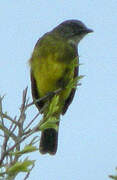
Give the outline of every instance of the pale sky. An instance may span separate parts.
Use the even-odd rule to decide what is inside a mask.
[[[86,76],[82,81],[82,86],[78,87],[74,100],[66,114],[61,119],[61,123],[59,133],[59,141],[57,154],[54,156],[42,155],[38,152],[32,153],[31,159],[36,160],[35,166],[28,180],[100,180],[107,180],[109,174],[114,174],[117,163],[117,1],[115,0],[92,0],[84,0],[80,1],[76,0],[61,0],[57,1],[51,0],[46,1],[42,0],[22,0],[18,1],[14,0],[5,0],[0,2],[0,20],[1,24],[0,29],[0,65],[1,69],[0,74],[0,93],[1,95],[5,94],[4,109],[14,116],[18,114],[18,109],[21,103],[22,90],[27,86],[29,86],[28,93],[31,102],[30,79],[28,61],[30,57],[37,40],[45,33],[53,28],[65,20],[72,19],[78,19],[85,23],[88,27],[93,29],[94,33],[90,34],[82,40],[78,48],[80,59],[80,63],[84,63],[80,68],[80,74]],[[30,109],[28,116],[29,119],[37,113],[36,106]],[[23,175],[21,173],[15,180],[23,180]],[[41,117],[36,120],[37,123]]]

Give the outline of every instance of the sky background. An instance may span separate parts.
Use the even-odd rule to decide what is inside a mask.
[[[78,48],[80,57],[80,63],[84,63],[80,68],[80,75],[85,75],[81,82],[82,82],[82,86],[78,87],[74,100],[66,114],[62,118],[59,133],[58,153],[54,156],[47,155],[43,156],[39,152],[32,153],[31,158],[32,159],[36,160],[36,164],[28,180],[93,180],[107,180],[109,174],[114,174],[117,163],[117,1],[115,0],[92,0],[84,0],[80,1],[76,0],[50,0],[46,1],[42,0],[22,0],[18,1],[14,0],[5,0],[0,2],[0,56],[0,95],[6,94],[4,102],[4,110],[9,112],[13,117],[20,112],[18,110],[21,103],[22,90],[28,85],[28,96],[32,101],[30,86],[30,80],[28,60],[29,60],[35,44],[39,37],[56,26],[64,20],[73,19],[78,19],[84,22],[88,27],[93,29],[94,33],[87,35],[81,42]],[[28,116],[29,120],[37,113],[36,106],[30,109]],[[21,173],[15,180],[23,180],[23,175]],[[38,122],[41,116],[36,121]]]

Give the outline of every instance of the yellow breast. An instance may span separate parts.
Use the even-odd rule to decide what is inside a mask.
[[[56,89],[60,87],[57,87],[57,81],[62,77],[63,77],[65,70],[67,65],[64,63],[60,61],[56,61],[55,58],[56,57],[51,55],[46,58],[47,59],[40,57],[42,58],[35,58],[32,62],[32,68],[35,80],[36,80],[37,86],[39,93],[40,97],[44,96],[45,95],[49,92],[56,90]]]

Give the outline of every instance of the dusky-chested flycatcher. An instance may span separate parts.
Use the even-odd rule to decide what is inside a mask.
[[[42,131],[39,150],[43,154],[49,153],[53,155],[57,152],[58,136],[60,114],[64,115],[72,101],[75,93],[76,88],[71,87],[65,88],[71,80],[75,79],[78,75],[78,65],[71,68],[73,61],[77,61],[77,64],[79,64],[79,61],[77,48],[78,44],[83,37],[87,34],[92,32],[92,30],[87,28],[81,21],[75,20],[67,20],[62,23],[53,29],[52,31],[48,32],[39,39],[36,44],[30,60],[31,74],[31,81],[32,95],[34,100],[41,98],[54,91],[61,88],[62,90],[57,94],[59,98],[57,106],[59,106],[52,116],[58,119],[56,122],[57,128],[54,128],[50,122],[50,126]],[[48,99],[50,100],[46,100],[39,102],[37,101],[35,104],[39,111],[43,108],[46,103],[47,107],[41,112],[44,114],[43,119],[43,123],[49,119],[45,118],[48,112],[50,104],[51,104],[52,98]]]

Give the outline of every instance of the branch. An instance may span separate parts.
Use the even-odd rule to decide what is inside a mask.
[[[1,147],[0,168],[0,176],[7,179],[15,179],[18,173],[22,172],[26,172],[26,176],[25,176],[24,180],[28,178],[30,174],[30,173],[34,166],[34,162],[30,160],[26,159],[22,161],[21,160],[23,155],[29,153],[36,151],[37,151],[37,149],[34,145],[38,142],[37,137],[38,136],[31,136],[34,134],[39,131],[47,128],[50,126],[56,128],[56,123],[59,121],[54,116],[59,109],[58,104],[59,98],[58,94],[63,90],[66,88],[71,88],[69,89],[76,87],[77,85],[78,80],[82,78],[83,77],[79,77],[74,80],[70,80],[70,81],[66,87],[57,89],[56,91],[48,93],[47,95],[41,98],[30,103],[28,103],[27,92],[28,88],[24,89],[22,97],[22,101],[20,109],[20,113],[19,116],[15,116],[15,118],[13,118],[6,113],[3,112],[2,103],[4,97],[0,97],[0,130],[2,133],[1,132],[0,136],[2,136],[3,142]],[[36,120],[39,115],[47,108],[48,104],[48,103],[45,103],[45,104],[42,108],[39,113],[38,113],[29,121],[27,125],[26,124],[27,119],[26,118],[26,110],[33,105],[38,102],[44,101],[48,102],[47,101],[51,100],[50,106],[48,108],[47,118],[45,115],[46,121],[41,120],[40,123],[35,123]],[[26,145],[23,143],[29,138],[30,138],[28,144]],[[30,169],[27,167],[31,166],[31,168]],[[5,122],[7,119],[7,125]]]
[[[40,140],[37,140],[37,136],[32,137],[32,135],[39,131],[40,130],[40,126],[41,124],[37,122],[36,125],[33,125],[37,118],[44,110],[47,107],[48,103],[46,103],[40,111],[40,112],[35,115],[28,123],[29,124],[24,123],[26,120],[26,110],[37,102],[39,102],[43,100],[48,100],[54,96],[54,95],[59,93],[63,89],[59,89],[53,92],[49,93],[45,96],[44,97],[34,101],[30,103],[28,103],[27,92],[27,88],[23,91],[21,107],[20,108],[20,112],[19,116],[16,116],[13,118],[7,114],[8,113],[3,112],[2,103],[4,97],[0,97],[0,131],[4,134],[0,134],[1,137],[2,135],[3,141],[1,148],[0,166],[0,170],[1,170],[0,176],[6,178],[7,180],[10,176],[12,180],[13,179],[17,176],[18,173],[23,171],[25,170],[21,170],[17,173],[16,170],[17,165],[21,164],[21,157],[22,157],[24,153],[30,153],[37,150],[34,145]],[[31,171],[34,167],[34,163],[33,163],[31,168],[26,171],[28,171],[24,179],[25,180],[29,177]],[[26,141],[29,137],[30,139],[30,140],[27,148],[25,144],[24,146],[25,139]],[[5,122],[5,121],[7,120],[7,126]],[[27,160],[24,160],[24,165],[26,161]],[[28,166],[23,169],[28,168]],[[16,163],[20,162],[19,163],[19,164]]]

